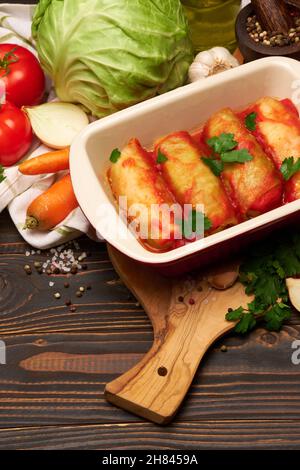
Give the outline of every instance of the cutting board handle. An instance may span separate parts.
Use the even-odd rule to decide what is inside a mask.
[[[232,328],[232,324],[225,321],[224,295],[230,299],[242,288],[238,285],[221,294],[215,291],[205,291],[205,298],[198,298],[194,305],[190,305],[189,302],[180,302],[175,298],[167,314],[161,313],[165,320],[165,326],[155,333],[154,343],[151,349],[136,366],[106,386],[105,393],[106,399],[118,406],[161,425],[169,423],[178,409],[189,388],[202,358],[209,347],[217,338]],[[210,302],[212,311],[207,311]],[[217,310],[218,314],[214,315]]]
[[[105,398],[112,403],[158,424],[168,424],[177,411],[189,388],[202,358],[206,351],[215,340],[232,329],[235,324],[224,319],[229,306],[235,308],[247,304],[250,300],[241,284],[237,283],[225,291],[212,289],[207,277],[203,277],[200,272],[197,276],[189,276],[182,279],[173,280],[167,279],[152,270],[147,266],[130,259],[113,248],[109,246],[109,254],[115,268],[124,282],[144,308],[150,318],[154,332],[154,343],[150,350],[138,364],[118,378],[107,384],[105,391]],[[233,270],[229,265],[219,272],[227,273]]]

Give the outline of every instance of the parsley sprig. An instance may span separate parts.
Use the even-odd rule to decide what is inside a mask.
[[[239,333],[245,333],[253,329],[256,325],[258,320],[263,321],[267,329],[274,331],[279,331],[283,323],[291,317],[291,309],[285,279],[300,273],[300,232],[293,235],[287,233],[278,238],[259,244],[254,246],[247,259],[241,266],[240,271],[240,281],[245,287],[245,292],[250,295],[254,295],[254,300],[248,304],[247,308],[240,307],[234,310],[230,309],[226,315],[226,320],[237,322],[235,331]]]
[[[0,183],[6,179],[6,176],[4,174],[4,167],[3,169],[2,165],[0,165]]]
[[[202,159],[206,165],[210,167],[210,168],[216,176],[220,176],[224,168],[224,163],[243,163],[252,160],[253,158],[250,154],[247,149],[243,149],[237,150],[236,148],[238,144],[234,139],[234,134],[230,133],[222,133],[219,137],[215,136],[207,140],[208,147],[211,147],[214,153],[213,158],[202,157]]]
[[[287,157],[283,162],[280,168],[280,170],[283,176],[284,180],[289,180],[294,174],[300,170],[300,158],[295,161],[293,157]]]
[[[219,137],[215,136],[207,140],[207,144],[214,150],[214,152],[221,155],[222,153],[227,152],[234,149],[238,144],[239,143],[234,140],[234,134],[230,133],[222,133],[218,136]]]

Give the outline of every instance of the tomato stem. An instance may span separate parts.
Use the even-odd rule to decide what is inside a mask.
[[[2,59],[0,57],[0,70],[1,70],[5,71],[4,75],[1,76],[4,77],[8,75],[11,71],[9,66],[14,63],[18,62],[19,59],[14,53],[17,48],[18,47],[15,47],[9,51],[4,55]]]

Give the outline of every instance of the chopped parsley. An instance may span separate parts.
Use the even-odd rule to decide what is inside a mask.
[[[251,112],[253,113],[248,114],[245,119],[245,123],[246,127],[249,131],[255,131],[256,129],[256,121],[257,113],[255,112]]]
[[[215,153],[220,154],[227,152],[234,149],[238,144],[239,143],[234,140],[234,134],[230,133],[223,133],[218,136],[219,137],[216,136],[211,138],[207,140],[207,144],[213,149]]]
[[[115,148],[111,153],[110,158],[110,160],[112,163],[116,163],[119,159],[121,155],[121,153],[118,148]]]
[[[234,134],[230,133],[223,133],[218,137],[213,137],[207,140],[207,144],[211,147],[215,155],[213,156],[218,158],[208,158],[204,157],[202,159],[207,166],[209,166],[212,171],[216,176],[220,176],[224,168],[224,163],[243,163],[252,160],[253,158],[250,154],[246,148],[238,150],[236,148],[238,144],[234,139]]]
[[[280,168],[281,174],[282,172],[283,177],[286,181],[290,179],[294,174],[300,170],[300,158],[295,161],[293,157],[287,157],[283,162]]]
[[[220,176],[224,168],[224,165],[222,161],[218,159],[214,159],[205,157],[202,157],[203,162],[209,167],[216,176]]]
[[[161,151],[160,148],[158,151],[157,158],[156,162],[159,164],[165,163],[168,159]]]
[[[237,163],[243,163],[247,161],[251,161],[253,158],[249,153],[247,149],[243,149],[239,150],[233,150],[229,152],[225,152],[221,154],[221,159],[223,162],[230,163],[236,162]]]
[[[235,329],[236,333],[245,333],[253,329],[256,325],[258,320],[263,321],[267,329],[274,331],[279,331],[283,323],[291,317],[291,310],[286,282],[286,278],[300,274],[300,231],[293,235],[289,232],[287,232],[279,237],[278,234],[265,242],[254,245],[245,262],[241,265],[240,272],[240,281],[245,287],[246,294],[253,295],[255,299],[248,304],[247,308],[240,307],[234,310],[229,309],[226,318],[228,321],[237,322]]]
[[[194,236],[201,235],[203,230],[206,231],[210,229],[212,225],[211,221],[206,215],[199,211],[193,210],[189,214],[187,219],[181,221],[182,229],[182,233],[183,237],[187,238],[191,238]]]
[[[6,178],[6,176],[4,176],[4,167],[3,169],[2,165],[0,165],[0,183],[3,182]]]

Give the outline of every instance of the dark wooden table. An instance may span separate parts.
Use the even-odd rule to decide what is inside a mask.
[[[211,348],[196,376],[186,400],[172,425],[163,428],[147,422],[114,407],[103,399],[104,384],[134,365],[150,347],[152,340],[152,330],[147,317],[118,278],[108,258],[105,245],[92,242],[85,238],[80,239],[81,250],[89,250],[88,270],[71,277],[71,287],[67,294],[63,287],[65,276],[25,275],[23,265],[36,260],[36,256],[26,257],[25,253],[28,249],[7,215],[6,211],[0,215],[0,340],[5,341],[7,348],[7,365],[0,365],[0,449],[249,449],[295,449],[300,447],[300,366],[291,364],[292,340],[300,338],[300,315],[295,315],[278,335],[259,328],[245,338],[230,335]],[[72,313],[63,303],[81,284],[91,284],[93,289],[77,301],[77,311]],[[65,293],[60,300],[55,300],[49,284],[50,279],[55,280],[55,290]],[[226,344],[228,351],[224,354],[220,350],[221,344]]]
[[[7,365],[0,365],[0,449],[212,449],[294,449],[300,447],[300,367],[291,363],[291,342],[300,337],[300,316],[295,314],[290,323],[278,334],[259,329],[244,338],[233,335],[228,336],[210,350],[197,374],[183,407],[172,424],[163,428],[147,422],[112,406],[104,400],[103,391],[106,383],[132,366],[149,349],[152,339],[151,327],[146,315],[119,280],[107,256],[105,245],[89,241],[86,237],[80,240],[80,248],[91,252],[87,261],[88,270],[71,277],[70,288],[63,290],[64,276],[26,275],[23,265],[47,255],[25,257],[27,248],[5,211],[0,216],[0,339],[5,341],[7,346]],[[90,284],[93,288],[77,301],[77,311],[72,314],[64,304],[65,298],[75,292],[76,286]],[[49,279],[55,280],[55,289],[63,293],[61,300],[53,299],[53,288],[49,288]],[[226,354],[220,351],[221,343],[228,346]]]

